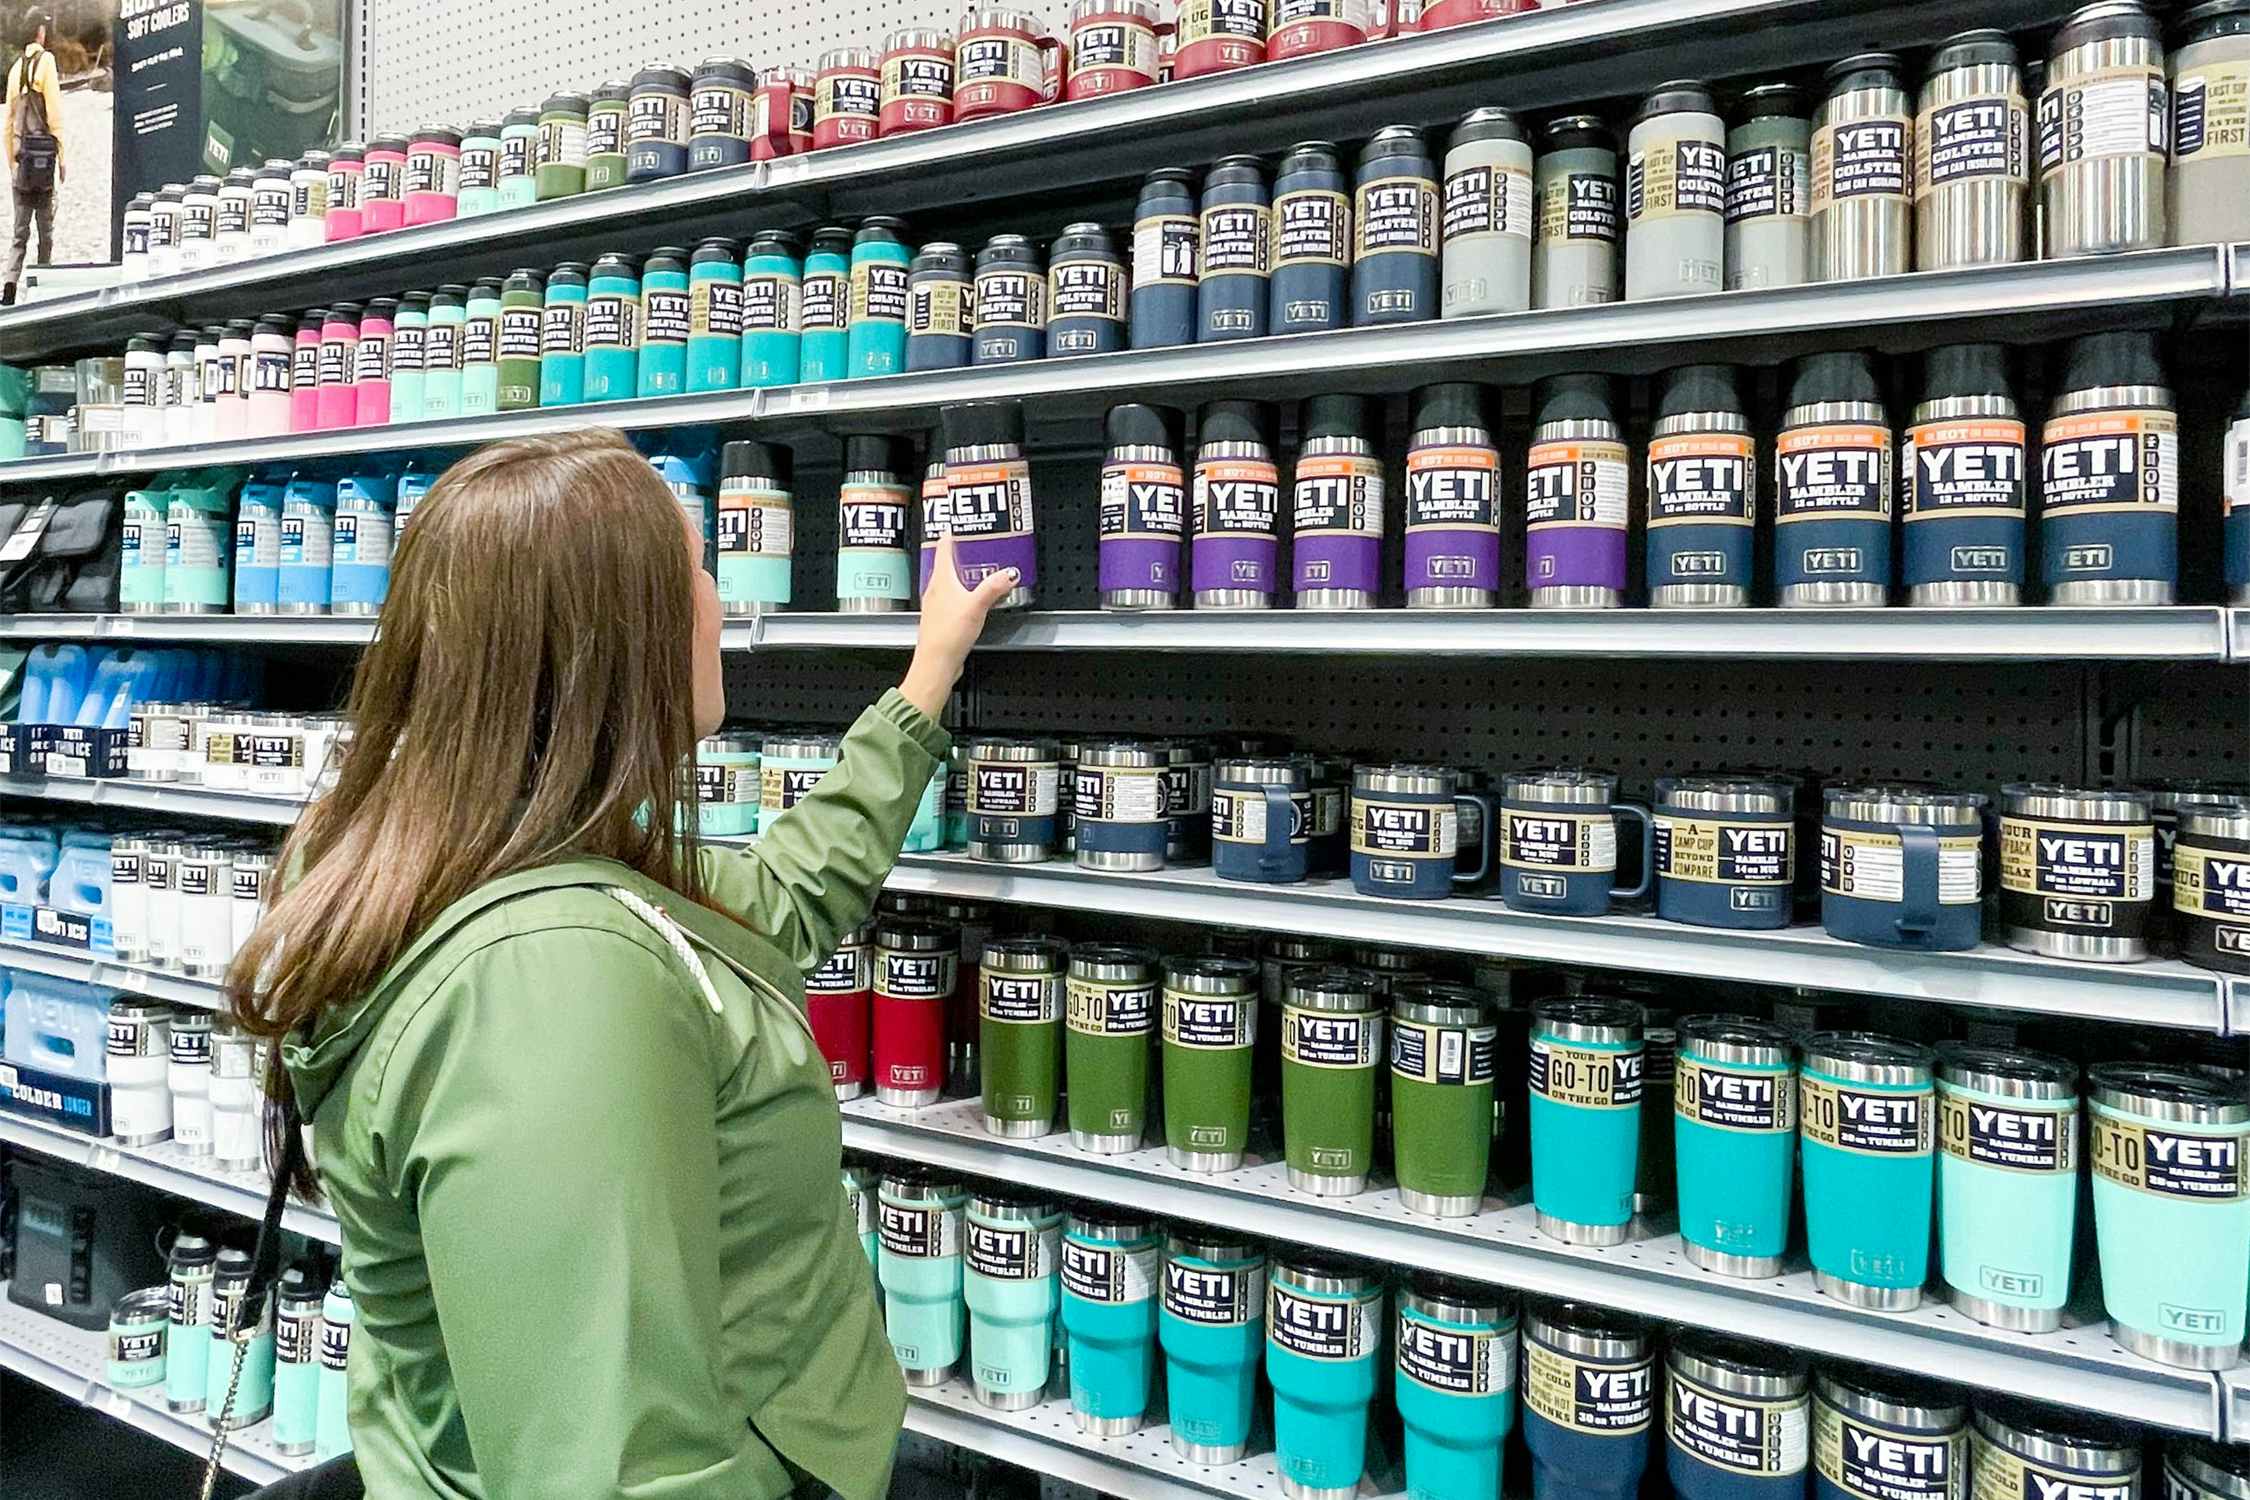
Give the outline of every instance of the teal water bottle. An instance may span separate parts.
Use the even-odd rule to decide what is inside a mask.
[[[1666,1470],[1676,1500],[1803,1500],[1810,1449],[1810,1371],[1804,1356],[1717,1333],[1685,1329],[1674,1335],[1666,1361]]]
[[[1275,1457],[1283,1494],[1293,1500],[1345,1500],[1356,1492],[1365,1467],[1369,1404],[1375,1392],[1377,1366],[1384,1347],[1384,1287],[1377,1273],[1358,1263],[1301,1248],[1276,1257],[1267,1288],[1265,1369],[1274,1391]]]
[[[499,339],[503,289],[503,279],[496,277],[478,279],[467,294],[461,340],[460,411],[462,415],[491,415],[499,409]]]
[[[879,1191],[879,1177],[873,1167],[848,1159],[842,1166],[841,1177],[847,1216],[853,1221],[862,1248],[871,1267],[876,1264],[878,1255],[876,1202]]]
[[[1533,1197],[1539,1231],[1571,1244],[1616,1245],[1628,1238],[1636,1177],[1644,1052],[1642,1007],[1629,1001],[1593,998],[1548,1000],[1535,1005],[1528,1062]]]
[[[589,276],[584,325],[585,401],[592,402],[631,399],[637,392],[641,335],[641,283],[634,258],[619,254],[605,254],[595,261]]]
[[[1981,1497],[2052,1496],[2067,1500],[2139,1500],[2142,1493],[2142,1456],[2139,1430],[2104,1416],[2042,1407],[2013,1397],[1990,1395],[1978,1400],[1971,1422],[1969,1495]]]
[[[727,442],[722,451],[716,517],[717,583],[722,612],[729,617],[750,617],[781,609],[791,602],[794,515],[792,487],[793,451],[781,445],[753,440]]]
[[[286,1269],[277,1283],[274,1406],[272,1437],[277,1452],[292,1457],[308,1456],[315,1450],[318,1418],[320,1328],[325,1292],[317,1283],[317,1267],[297,1265]]]
[[[2194,1369],[2223,1369],[2236,1364],[2244,1337],[2245,1290],[2250,1284],[2250,1178],[2245,1178],[2245,1137],[2250,1135],[2250,1101],[2239,1083],[2214,1071],[2119,1063],[2090,1069],[2092,1191],[2104,1302],[2117,1342],[2159,1363]]]
[[[1263,1252],[1247,1241],[1200,1229],[1168,1236],[1158,1332],[1166,1363],[1171,1440],[1176,1451],[1188,1461],[1208,1466],[1232,1465],[1247,1454],[1253,1422],[1264,1321],[1266,1261]]]
[[[1692,1016],[1680,1022],[1672,1093],[1680,1230],[1685,1258],[1706,1270],[1743,1278],[1777,1277],[1789,1237],[1796,1162],[1796,1085],[1792,1037],[1784,1029],[1740,1015]]]
[[[851,373],[848,352],[848,318],[850,302],[850,256],[853,238],[851,231],[836,226],[816,230],[804,263],[800,309],[801,345],[799,378],[806,383],[844,379]]]
[[[166,553],[163,585],[166,614],[225,613],[231,601],[235,497],[243,475],[238,469],[212,468],[193,470],[172,486],[166,504]]]
[[[1579,1303],[1542,1301],[1528,1304],[1524,1315],[1523,1421],[1525,1441],[1532,1460],[1532,1500],[1633,1500],[1646,1470],[1654,1406],[1653,1352],[1646,1327],[1625,1315]]]
[[[689,259],[689,330],[686,353],[686,391],[696,393],[733,390],[741,385],[743,279],[738,242],[731,239],[716,237],[702,240]]]
[[[1939,1047],[1936,1092],[1938,1142],[1937,1181],[1940,1266],[1951,1304],[1981,1323],[2025,1333],[2058,1329],[2070,1287],[2078,1198],[2078,1069],[2065,1059],[2018,1049],[1949,1044]]]
[[[1071,1214],[1061,1250],[1060,1303],[1073,1417],[1080,1431],[1102,1436],[1123,1436],[1138,1431],[1147,1419],[1156,1349],[1161,1240],[1149,1222],[1121,1211],[1091,1208]]]
[[[178,1232],[168,1256],[169,1318],[165,1383],[166,1406],[175,1413],[193,1413],[205,1410],[211,1302],[217,1255],[215,1243],[190,1226]]]
[[[584,400],[584,321],[587,297],[587,268],[584,263],[566,262],[556,266],[547,279],[544,298],[539,387],[539,406],[548,407],[576,404]]]
[[[651,251],[642,268],[637,394],[642,398],[678,394],[685,390],[692,321],[688,251],[681,247],[663,246]]]
[[[951,1377],[962,1358],[964,1323],[962,1247],[967,1196],[960,1184],[917,1166],[894,1165],[881,1178],[878,1195],[878,1277],[884,1294],[887,1331],[907,1385],[921,1387],[939,1385]]]
[[[459,284],[446,284],[432,295],[424,348],[422,420],[435,420],[461,415],[463,349],[469,288]]]
[[[1968,1406],[1958,1390],[1919,1376],[1833,1364],[1815,1373],[1812,1414],[1813,1500],[1969,1500]]]
[[[317,1427],[315,1457],[323,1461],[351,1451],[353,1445],[349,1429],[347,1368],[356,1310],[340,1267],[324,1300],[322,1313]]]
[[[1395,1400],[1404,1428],[1408,1500],[1494,1500],[1502,1494],[1503,1449],[1515,1419],[1518,1323],[1514,1297],[1497,1289],[1419,1271],[1400,1294],[1396,1330]]]
[[[273,1410],[275,1369],[273,1298],[269,1293],[250,1306],[248,1297],[252,1275],[251,1252],[230,1246],[220,1251],[213,1280],[210,1343],[206,1372],[205,1415],[214,1424],[227,1403],[230,1382],[234,1387],[230,1417],[244,1427],[263,1420]],[[244,1349],[238,1382],[234,1379],[237,1349]]]
[[[850,258],[846,372],[850,379],[891,374],[904,370],[910,253],[901,237],[905,221],[890,216],[870,216],[863,221],[853,240]]]
[[[801,375],[802,275],[795,237],[781,230],[760,231],[750,244],[743,269],[741,384],[748,389],[795,384]]]
[[[389,422],[421,421],[426,397],[425,376],[426,353],[432,294],[412,291],[400,299],[392,336]]]
[[[963,1290],[968,1312],[972,1383],[978,1403],[996,1410],[1023,1410],[1043,1402],[1050,1371],[1057,1302],[1062,1214],[1053,1205],[981,1188],[968,1202]]]
[[[1919,1044],[1862,1032],[1825,1031],[1805,1037],[1799,1084],[1800,1145],[1810,1258],[1821,1290],[1851,1305],[1885,1311],[1907,1311],[1919,1305],[1928,1269],[1934,1168],[1933,1055]]]

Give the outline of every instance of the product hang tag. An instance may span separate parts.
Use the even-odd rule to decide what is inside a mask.
[[[0,545],[0,563],[14,563],[24,560],[33,554],[49,525],[58,507],[58,502],[53,496],[44,499],[22,518],[4,545]]]

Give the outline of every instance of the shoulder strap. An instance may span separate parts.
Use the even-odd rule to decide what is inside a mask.
[[[723,1014],[723,1007],[709,974],[688,935],[663,911],[637,894],[618,886],[602,887],[604,892],[643,920],[663,939],[689,972],[705,1001],[714,1014]]]

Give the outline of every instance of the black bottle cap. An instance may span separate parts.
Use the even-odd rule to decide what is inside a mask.
[[[1562,421],[1602,421],[1614,423],[1610,377],[1595,373],[1573,373],[1553,376],[1540,381],[1535,392],[1536,421],[1541,424]]]
[[[1372,440],[1375,432],[1375,404],[1369,397],[1352,394],[1323,394],[1308,398],[1303,405],[1300,417],[1300,441],[1316,438],[1355,438]]]
[[[1199,409],[1197,422],[1198,444],[1220,441],[1258,443],[1271,449],[1274,445],[1275,414],[1272,405],[1258,401],[1223,399],[1206,403]]]
[[[1844,351],[1808,355],[1798,360],[1793,369],[1789,390],[1788,404],[1793,407],[1826,402],[1860,401],[1882,405],[1883,395],[1868,354],[1862,351]]]
[[[1214,163],[1204,183],[1205,196],[1218,187],[1247,184],[1263,188],[1265,184],[1264,167],[1259,157],[1253,155],[1239,154],[1222,157]]]
[[[742,248],[737,240],[722,236],[713,236],[700,240],[691,257],[691,264],[730,263],[739,257]]]
[[[881,434],[854,434],[844,439],[844,472],[882,472],[901,478],[915,472],[913,447],[910,440],[897,436]]]
[[[684,272],[689,251],[683,247],[673,246],[658,246],[649,253],[643,265],[644,272],[658,270]]]
[[[1925,77],[1960,67],[1983,66],[2017,67],[2019,59],[2016,48],[2005,32],[1992,29],[1976,29],[1962,32],[1944,39],[1930,58],[1924,69]],[[2250,0],[2222,0],[2222,3],[2239,3],[2250,7]]]
[[[787,230],[777,229],[766,229],[755,232],[747,252],[748,256],[769,255],[780,255],[794,257],[800,253],[800,242],[796,235]]]
[[[903,218],[887,215],[873,215],[862,219],[853,243],[902,243],[906,224]]]
[[[1857,89],[1878,88],[1903,89],[1902,63],[1895,53],[1870,52],[1847,57],[1829,66],[1823,74],[1831,97]]]
[[[1291,146],[1285,154],[1277,171],[1277,177],[1308,171],[1325,172],[1341,172],[1341,155],[1335,143],[1324,141],[1305,141]]]
[[[1726,365],[1706,364],[1683,366],[1665,372],[1655,414],[1658,419],[1708,412],[1742,413],[1734,368]]]
[[[1401,125],[1384,127],[1362,148],[1357,162],[1363,170],[1377,163],[1392,160],[1429,161],[1428,145],[1420,129]]]
[[[841,256],[847,255],[853,240],[853,231],[839,226],[825,226],[815,231],[812,241],[810,253],[829,253]]]
[[[1420,387],[1412,394],[1410,428],[1419,431],[1448,427],[1472,427],[1491,431],[1489,388],[1469,382],[1443,382]]]
[[[1024,420],[1022,404],[1017,401],[992,401],[957,404],[941,408],[940,421],[944,445],[947,450],[977,446],[1013,445],[1020,448],[1023,440]]]
[[[2156,334],[2144,331],[2115,331],[2085,335],[2069,343],[2061,390],[2072,391],[2108,386],[2142,385],[2163,387],[2168,384],[2158,351]]]
[[[1930,401],[1954,397],[1989,395],[2012,397],[2006,350],[1999,344],[1986,343],[1945,346],[1930,351],[1925,355],[1921,400]]]
[[[1789,83],[1767,83],[1754,86],[1742,93],[1737,116],[1743,122],[1773,118],[1809,119],[1803,91]]]
[[[764,478],[772,480],[777,488],[788,489],[793,476],[793,452],[783,445],[754,440],[735,440],[724,445],[721,458],[721,481],[737,478]]]
[[[1528,136],[1519,118],[1510,110],[1494,105],[1473,110],[1458,123],[1449,138],[1449,146],[1456,147],[1479,141],[1496,140],[1528,142]]]
[[[1110,407],[1105,419],[1105,445],[1113,449],[1123,447],[1160,447],[1178,456],[1184,446],[1185,414],[1176,409],[1136,403],[1128,403]]]
[[[1716,115],[1717,106],[1709,85],[1699,80],[1673,80],[1659,84],[1647,97],[1633,115],[1632,122],[1636,124],[1667,114],[1687,112]]]

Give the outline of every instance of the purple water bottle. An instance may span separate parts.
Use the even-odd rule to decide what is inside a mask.
[[[1035,598],[1037,551],[1029,468],[1023,445],[1023,413],[1020,401],[992,401],[946,406],[940,414],[945,451],[946,525],[955,542],[957,568],[963,585],[972,588],[992,572],[1012,567],[1019,572],[1018,584],[1000,601],[999,608],[1027,608]]]
[[[1533,608],[1621,608],[1627,581],[1629,458],[1622,431],[1612,413],[1610,379],[1602,374],[1559,375],[1539,383],[1536,402],[1536,424],[1528,460],[1526,511],[1527,582]]]

